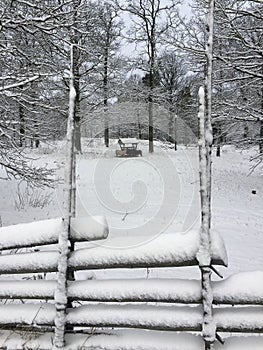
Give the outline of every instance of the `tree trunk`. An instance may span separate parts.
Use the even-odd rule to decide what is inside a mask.
[[[261,120],[260,123],[260,127],[259,138],[260,136],[259,143],[259,153],[262,154],[263,154],[263,120]],[[261,79],[261,85],[262,83],[261,90],[261,115],[263,115],[263,79]],[[263,65],[262,67],[262,73],[263,71]]]
[[[19,105],[19,146],[21,147],[25,146],[25,121],[24,110],[23,106]]]
[[[151,43],[151,52],[149,80],[149,95],[148,100],[149,128],[149,153],[153,153],[154,151],[154,146],[153,142],[154,136],[153,117],[153,99],[154,79],[154,68],[155,52],[154,45],[155,44]]]
[[[217,122],[216,133],[216,146],[217,144],[216,152],[216,156],[219,157],[221,156],[221,148],[222,138],[222,134],[221,123],[219,122]]]
[[[109,147],[109,132],[108,117],[109,116],[105,115],[104,134],[104,142],[106,147]]]
[[[248,125],[246,124],[245,123],[243,135],[244,140],[247,140],[248,136]]]
[[[174,149],[176,152],[177,148],[177,114],[174,119]]]
[[[71,43],[73,44],[72,49],[73,58],[72,62],[73,66],[74,84],[75,94],[76,92],[74,107],[74,141],[76,152],[80,153],[82,152],[81,143],[81,129],[80,106],[80,81],[79,62],[80,58],[79,51],[77,47],[79,43],[78,22],[78,8],[81,2],[80,0],[73,0],[72,6],[73,8],[73,28],[71,38]]]
[[[80,118],[78,117],[76,118],[75,129],[75,147],[77,152],[80,153],[82,152],[81,139],[81,127]]]
[[[149,100],[148,106],[149,120],[149,153],[153,153],[154,152],[153,139],[154,135],[153,122],[153,105],[152,98],[150,95]]]
[[[138,139],[141,140],[142,139],[142,135],[141,126],[140,122],[138,120]]]
[[[40,142],[38,134],[36,134],[35,137],[35,147],[38,148],[39,148]]]
[[[217,157],[220,157],[221,155],[221,149],[220,145],[217,145],[216,154]]]
[[[75,146],[76,152],[80,153],[82,152],[81,141],[81,128],[80,107],[80,77],[78,59],[79,61],[79,55],[77,51],[77,47],[74,46],[74,68],[73,66],[74,71],[74,75],[75,79],[74,80],[74,85],[76,93],[75,105],[74,120],[75,129],[74,134]]]
[[[263,120],[261,120],[260,123],[260,133],[259,148],[259,153],[262,154],[263,154]]]
[[[150,52],[149,56],[150,60],[149,84],[149,99],[148,97],[149,107],[148,111],[149,113],[149,153],[153,153],[154,151],[154,147],[153,140],[154,136],[153,115],[153,102],[154,84],[155,86],[154,78],[155,58],[156,53],[155,38],[155,21],[153,21],[151,29],[151,34],[149,42],[149,48]]]
[[[109,148],[109,130],[108,111],[108,100],[109,96],[108,85],[108,71],[109,51],[109,42],[110,40],[109,33],[107,30],[106,45],[106,46],[104,50],[104,67],[103,86],[103,93],[104,113],[105,119],[104,124],[105,122],[104,131],[104,138],[105,146]]]
[[[169,111],[169,115],[168,128],[168,140],[166,141],[173,142],[174,140],[174,120],[173,115],[171,111]]]

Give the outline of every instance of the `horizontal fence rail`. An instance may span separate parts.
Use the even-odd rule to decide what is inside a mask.
[[[99,245],[92,244],[87,248],[79,249],[72,252],[69,257],[68,264],[69,269],[76,271],[77,270],[124,268],[170,267],[190,266],[194,266],[198,265],[196,258],[199,243],[198,236],[198,231],[191,231],[186,234],[164,235],[160,236],[153,240],[144,244],[127,249],[125,247],[115,248],[115,240]],[[56,272],[58,263],[59,251],[45,251],[22,253],[15,253],[15,260],[13,255],[0,255],[0,274],[27,273]],[[227,266],[227,259],[224,250],[219,249],[223,244],[218,236],[214,237],[219,241],[214,246],[212,257],[212,264]]]
[[[52,272],[56,272],[58,263],[59,253],[58,251],[43,251],[39,252],[20,253],[8,255],[0,255],[0,274],[22,274],[31,273]]]
[[[164,306],[127,304],[123,305],[97,304],[85,305],[67,310],[67,324],[80,327],[121,328],[132,328],[173,331],[200,331],[202,323],[202,310],[201,306]],[[55,306],[50,304],[44,303],[40,304],[24,304],[18,305],[14,304],[0,305],[0,324],[2,328],[19,325],[45,326],[54,326],[55,314]],[[228,307],[226,308],[218,308],[214,310],[214,321],[218,332],[230,332],[263,333],[263,311],[261,307],[236,308]]]
[[[68,282],[68,297],[72,300],[107,302],[157,302],[170,303],[197,304],[201,303],[201,288],[199,280],[155,278],[145,279],[118,279],[71,281]],[[224,305],[228,304],[232,305],[263,305],[263,271],[255,271],[251,279],[252,272],[239,273],[221,281],[212,282],[213,290],[213,302],[215,305],[220,304]],[[5,299],[53,299],[56,286],[56,280],[22,280],[18,281],[10,280],[0,280],[0,298]],[[246,282],[250,279],[250,283]]]
[[[66,313],[66,349],[82,349],[84,345],[91,349],[95,348],[132,350],[136,348],[135,337],[141,336],[137,348],[154,349],[175,349],[199,350],[203,349],[202,337],[191,334],[191,332],[201,333],[203,320],[202,309],[202,293],[200,280],[165,278],[118,279],[91,279],[79,281],[69,280],[67,284],[67,295],[70,303]],[[55,329],[56,308],[54,302],[54,298],[57,286],[56,275],[59,253],[56,246],[49,245],[57,242],[57,235],[61,229],[61,219],[35,223],[38,230],[34,237],[29,224],[22,225],[21,237],[11,236],[14,229],[1,228],[0,232],[3,236],[0,260],[0,271],[2,275],[13,274],[12,279],[6,279],[4,275],[0,281],[0,298],[4,301],[0,306],[0,349],[48,349],[52,347],[53,332],[47,333]],[[82,218],[71,225],[71,237],[74,242],[85,242],[69,255],[68,265],[71,271],[125,268],[149,268],[191,266],[198,265],[196,258],[199,244],[198,231],[191,231],[185,235],[177,234],[162,235],[144,244],[134,244],[127,248],[118,243],[118,239],[108,238],[108,227],[105,218]],[[224,280],[212,282],[213,298],[213,320],[217,333],[226,334],[230,332],[241,334],[250,333],[263,333],[263,271],[237,273]],[[227,266],[227,257],[223,242],[217,234],[213,232],[212,263]],[[240,350],[249,349],[241,336],[235,338],[236,342],[226,339],[226,346],[215,343],[215,349],[235,350],[237,343]],[[42,279],[24,279],[19,274],[45,273],[53,273],[52,280]],[[263,337],[252,337],[253,350],[263,349]],[[23,247],[34,247],[33,251],[14,253],[7,248],[13,249]],[[44,235],[52,227],[52,234]],[[36,340],[33,345],[31,337]],[[44,345],[48,337],[48,345]],[[176,334],[180,331],[185,334]]]
[[[129,246],[119,246],[118,239],[107,240],[107,244],[90,248],[76,250],[71,255],[68,263],[69,269],[78,270],[113,268],[136,268],[159,267],[169,267],[192,266],[198,265],[196,256],[199,246],[199,234],[197,229],[183,234],[169,234],[159,236],[149,241],[149,239],[142,244],[137,244],[134,247],[131,242]],[[216,265],[227,265],[227,257],[223,243],[219,235],[213,234],[214,242],[212,249],[212,262]]]
[[[58,218],[28,223],[20,224],[4,227],[0,227],[0,235],[1,239],[0,244],[0,250],[22,248],[38,246],[58,243],[59,234],[63,229],[63,218]],[[108,224],[105,218],[101,216],[95,216],[91,217],[81,217],[71,218],[70,239],[74,242],[83,242],[103,239],[107,238],[109,231]]]

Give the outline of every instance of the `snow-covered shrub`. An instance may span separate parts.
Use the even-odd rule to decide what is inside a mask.
[[[15,202],[15,209],[19,211],[29,207],[36,208],[40,208],[42,209],[50,204],[52,200],[52,193],[48,192],[45,190],[38,188],[33,187],[28,184],[27,183],[26,187],[22,186],[22,183],[21,183],[17,185],[17,186]]]

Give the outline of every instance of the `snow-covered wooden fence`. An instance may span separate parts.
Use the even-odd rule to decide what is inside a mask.
[[[67,297],[73,304],[68,307],[66,318],[66,340],[65,349],[181,349],[198,350],[204,348],[200,334],[203,320],[201,282],[197,280],[166,278],[145,278],[136,279],[100,279],[67,281]],[[58,250],[57,241],[59,232],[63,227],[61,218],[33,223],[0,228],[1,244],[0,273],[7,275],[8,279],[3,276],[0,282],[0,298],[5,301],[0,306],[0,349],[51,349],[54,337],[56,310],[54,299],[57,283],[56,279],[32,279],[32,273],[56,272],[58,263]],[[68,266],[71,271],[82,270],[152,268],[181,268],[185,266],[199,266],[196,257],[199,247],[199,232],[191,231],[185,234],[170,234],[162,235],[142,245],[127,249],[109,247],[117,246],[118,239],[108,237],[106,241],[90,242],[94,240],[105,239],[109,233],[105,218],[74,218],[71,225],[70,235],[72,240],[78,242],[88,242],[69,254]],[[237,274],[223,281],[212,282],[213,298],[213,322],[219,341],[225,332],[250,333],[263,333],[263,272]],[[237,343],[240,349],[262,349],[263,337],[229,338],[223,346],[219,342],[215,343],[215,349],[235,349]],[[212,232],[212,265],[227,265],[227,259],[224,244],[218,235]],[[32,247],[26,252],[13,250],[21,247]]]

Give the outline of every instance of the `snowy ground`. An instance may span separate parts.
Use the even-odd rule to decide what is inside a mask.
[[[180,147],[177,152],[160,143],[155,143],[155,154],[149,155],[147,151],[147,143],[141,142],[140,147],[143,151],[143,158],[115,158],[115,151],[118,147],[117,141],[112,141],[109,149],[105,150],[100,140],[91,140],[83,139],[84,153],[78,158],[77,181],[77,215],[106,215],[110,228],[110,237],[118,237],[118,245],[126,249],[149,241],[163,233],[175,234],[181,232],[187,234],[188,230],[199,226],[199,196],[198,151],[196,147]],[[236,272],[258,270],[262,269],[263,261],[263,200],[263,179],[259,168],[249,175],[251,165],[250,158],[255,150],[238,150],[231,146],[224,146],[221,158],[213,157],[213,192],[212,197],[213,227],[220,232],[224,239],[228,253],[229,267],[219,269],[225,277]],[[62,215],[62,185],[58,184],[55,190],[28,190],[24,184],[18,185],[17,181],[1,181],[0,204],[0,214],[3,225],[7,225],[49,218],[54,218]],[[37,164],[46,164],[57,169],[57,177],[63,177],[64,154],[64,143],[59,143],[55,146],[45,146],[34,152]],[[198,268],[178,268],[176,269],[161,269],[149,272],[151,277],[161,276],[165,277],[172,276],[199,278]],[[129,273],[131,277],[140,276],[146,272],[135,270]],[[128,276],[127,271],[119,270],[115,274]],[[108,272],[102,270],[101,277],[107,277]],[[78,278],[85,278],[85,273],[81,272]]]

